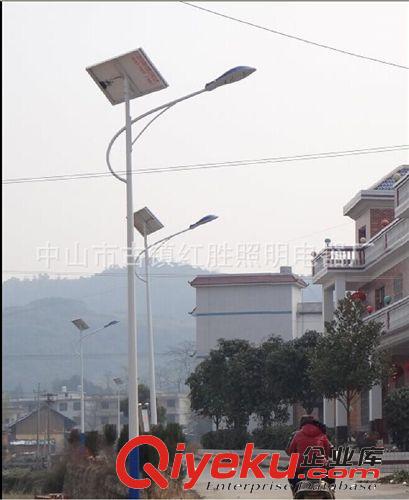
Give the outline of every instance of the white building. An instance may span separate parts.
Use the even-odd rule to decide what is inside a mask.
[[[85,431],[96,430],[101,431],[105,424],[110,424],[117,425],[118,406],[116,395],[85,395]],[[66,387],[62,387],[61,393],[50,395],[48,402],[50,407],[75,422],[80,427],[81,407],[80,393],[76,391],[67,391]],[[37,408],[38,403],[34,396],[30,398],[20,398],[10,400],[7,404],[7,414],[5,422],[8,427],[16,421]],[[121,426],[125,423],[123,414],[121,411]]]
[[[165,408],[166,412],[166,423],[178,423],[186,429],[189,425],[191,413],[190,408],[190,401],[187,395],[183,393],[157,392],[157,406]]]
[[[308,285],[300,276],[293,274],[290,267],[280,267],[280,273],[230,274],[199,275],[189,283],[196,289],[196,306],[192,313],[196,320],[196,341],[197,357],[205,357],[212,348],[216,347],[218,339],[244,339],[259,344],[273,334],[281,336],[286,341],[300,336],[308,329],[322,330],[321,303],[304,303],[303,291]]]
[[[365,430],[371,427],[387,439],[387,434],[382,415],[382,402],[388,392],[394,388],[409,385],[409,166],[405,165],[395,169],[368,189],[360,191],[344,208],[344,215],[355,220],[355,244],[347,246],[327,246],[313,259],[313,282],[323,287],[323,319],[327,321],[331,320],[338,301],[344,297],[347,291],[361,290],[366,294],[367,320],[381,321],[385,327],[381,344],[390,350],[396,367],[396,378],[391,380],[383,387],[374,387],[369,393],[361,394],[361,398],[354,406],[352,413],[352,427],[357,430]],[[339,402],[325,401],[324,408],[325,423],[332,428],[335,424],[340,431],[346,431],[346,413],[344,408]]]

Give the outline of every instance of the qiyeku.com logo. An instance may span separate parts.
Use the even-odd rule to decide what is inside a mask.
[[[254,448],[254,443],[247,443],[242,456],[236,453],[229,452],[215,453],[205,452],[196,463],[194,453],[186,452],[186,443],[178,443],[172,465],[170,465],[170,455],[167,446],[160,438],[150,435],[141,435],[130,440],[119,451],[116,462],[116,469],[118,477],[125,486],[132,489],[145,489],[151,486],[153,480],[161,489],[166,489],[169,485],[169,479],[179,479],[183,469],[185,474],[183,487],[186,491],[194,487],[207,467],[210,466],[210,474],[213,479],[229,479],[234,478],[247,479],[250,472],[256,479],[321,479],[325,478],[334,479],[354,478],[359,477],[365,480],[369,473],[372,480],[380,477],[380,469],[371,467],[352,467],[342,466],[329,468],[316,466],[305,469],[299,469],[300,453],[292,453],[289,458],[288,466],[285,470],[279,466],[280,454],[262,452],[253,456]],[[148,477],[136,478],[131,477],[126,468],[126,462],[129,454],[140,445],[148,445],[154,448],[159,454],[159,461],[157,467],[149,462],[143,463],[143,470]],[[260,468],[267,469],[267,474]]]

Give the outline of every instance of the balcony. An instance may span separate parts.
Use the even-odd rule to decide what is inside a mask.
[[[402,218],[409,218],[409,174],[408,174],[400,180],[395,186],[395,216]]]
[[[365,317],[365,321],[373,320],[382,322],[384,326],[384,336],[381,343],[384,345],[392,346],[397,344],[402,345],[402,343],[406,344],[408,350],[409,348],[409,296],[395,302]]]
[[[313,260],[312,267],[313,282],[318,283],[330,273],[336,273],[340,271],[345,271],[352,275],[355,275],[355,281],[359,281],[359,276],[362,272],[375,264],[390,258],[398,248],[409,241],[409,218],[407,219],[396,219],[376,235],[364,245],[331,247],[324,248]]]

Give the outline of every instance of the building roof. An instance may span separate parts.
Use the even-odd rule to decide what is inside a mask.
[[[394,177],[397,173],[403,176],[409,172],[409,165],[402,165],[395,169],[390,173],[375,184],[371,189],[376,190],[393,190],[396,182]]]
[[[372,186],[368,189],[360,190],[344,207],[344,214],[355,220],[363,214],[367,210],[371,208],[393,208],[395,205],[395,186],[398,181],[395,177],[398,173],[402,178],[409,173],[409,165],[401,165],[395,168]]]
[[[290,284],[302,287],[303,288],[307,286],[307,283],[300,277],[294,274],[274,273],[262,273],[246,274],[221,274],[199,275],[189,282],[192,287],[213,286],[238,285],[259,285],[266,284],[273,285]]]
[[[65,424],[74,425],[72,426],[77,425],[75,421],[67,417],[61,413],[47,405],[43,404],[40,408],[40,411],[44,409],[49,409],[49,411],[56,414],[63,419],[64,419],[65,423]],[[36,408],[22,417],[17,420],[12,424],[10,424],[9,429],[13,428],[14,427],[18,424],[32,416],[32,415],[37,413],[37,408]]]
[[[370,208],[393,208],[395,199],[395,186],[398,181],[394,178],[398,173],[402,177],[409,173],[409,165],[402,165],[394,169],[368,189],[359,191],[344,207],[343,211],[344,215],[348,216],[355,220]]]

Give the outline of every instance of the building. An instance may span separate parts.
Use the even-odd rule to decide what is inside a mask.
[[[118,400],[117,395],[85,395],[85,431],[94,430],[101,431],[106,424],[117,425],[118,417]],[[79,392],[71,391],[67,391],[64,386],[61,391],[52,401],[51,406],[67,417],[71,419],[79,426],[81,421],[81,401]],[[123,412],[120,412],[122,425],[124,422]]]
[[[37,407],[37,404],[34,400],[34,398],[30,398],[29,403],[27,400],[23,400],[23,397],[18,399],[11,400],[9,399],[3,399],[2,410],[2,427],[3,431],[7,433],[10,426],[18,420]]]
[[[178,423],[186,429],[189,427],[191,413],[190,408],[190,401],[187,395],[183,393],[157,392],[157,407],[163,407],[166,411],[166,423]]]
[[[352,425],[355,430],[367,430],[372,428],[387,438],[382,417],[382,402],[388,392],[395,387],[409,386],[409,166],[405,165],[395,169],[367,190],[362,190],[344,206],[344,215],[355,220],[355,243],[349,246],[328,246],[318,253],[313,260],[313,282],[323,287],[323,320],[327,321],[332,319],[337,302],[344,297],[346,292],[361,290],[366,294],[367,320],[373,319],[382,322],[384,326],[382,345],[388,348],[392,354],[396,369],[396,374],[386,387],[375,386],[369,393],[363,394],[353,409]],[[346,412],[341,404],[330,401],[324,401],[324,411],[325,423],[332,428],[335,424],[341,434],[346,428]]]
[[[117,425],[118,417],[118,399],[117,395],[85,395],[85,431],[96,430],[101,431],[105,424],[110,424]],[[57,394],[50,395],[48,402],[51,408],[64,416],[74,422],[76,427],[80,427],[81,415],[81,399],[79,391],[68,391],[66,387],[62,387],[62,391]],[[8,427],[18,420],[34,410],[38,404],[37,400],[33,397],[25,398],[12,399],[7,402],[7,414],[4,423]],[[123,412],[120,412],[121,424],[126,423]]]
[[[34,410],[18,420],[10,426],[9,433],[10,431],[9,443],[10,449],[15,449],[19,448],[24,452],[30,450],[35,451],[38,443],[43,449],[47,447],[49,453],[59,453],[64,447],[69,431],[75,426],[75,422],[53,409],[47,404],[43,403],[39,408]]]
[[[322,330],[321,302],[307,303],[302,295],[308,284],[299,276],[292,273],[291,267],[281,267],[279,273],[233,274],[214,274],[197,276],[189,284],[196,289],[196,308],[190,313],[196,318],[196,341],[197,357],[205,357],[212,348],[216,347],[218,339],[245,339],[255,343],[260,343],[272,334],[279,335],[286,341],[300,336],[308,329]]]
[[[218,339],[243,339],[256,344],[263,342],[271,335],[276,335],[285,340],[291,340],[300,337],[308,330],[322,331],[322,303],[315,299],[320,298],[320,287],[309,284],[310,278],[303,278],[293,273],[291,267],[281,267],[279,273],[225,274],[218,274],[197,276],[190,283],[196,290],[196,307],[191,313],[196,319],[196,357],[200,359],[208,355],[210,350],[217,346]],[[290,412],[289,425],[304,412],[295,404]],[[202,428],[200,432],[206,432],[212,424],[201,422]],[[254,427],[255,422],[253,418],[250,423],[250,428]],[[322,412],[322,408],[316,408],[317,415]]]

